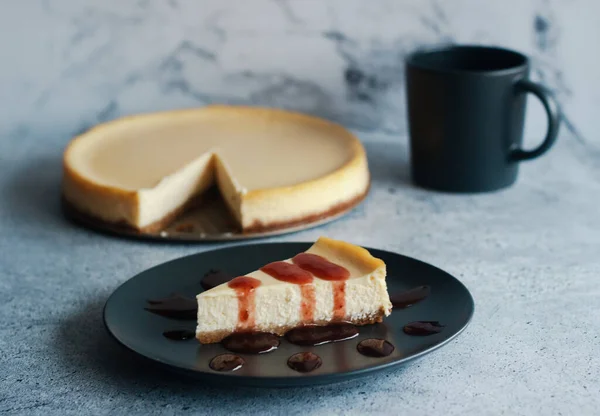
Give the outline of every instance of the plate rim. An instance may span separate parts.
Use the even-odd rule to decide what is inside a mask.
[[[237,375],[233,372],[226,372],[222,373],[192,370],[159,360],[134,349],[121,340],[111,329],[107,320],[107,308],[114,295],[126,284],[140,275],[158,267],[162,267],[182,259],[229,249],[251,246],[295,245],[309,247],[314,242],[295,241],[291,242],[269,242],[226,246],[192,254],[185,255],[150,267],[134,275],[115,288],[106,301],[102,310],[103,325],[109,334],[119,345],[135,355],[176,373],[185,375],[190,378],[200,381],[222,384],[234,380],[236,385],[260,388],[296,387],[339,383],[389,370],[420,358],[446,345],[455,339],[467,329],[471,322],[475,312],[475,302],[471,293],[463,282],[449,273],[438,267],[419,259],[394,252],[365,246],[361,246],[371,252],[375,251],[402,257],[434,269],[449,276],[462,287],[468,297],[469,313],[465,322],[458,330],[446,339],[415,354],[385,363],[354,370],[324,374],[301,374],[295,377],[266,376],[262,377]]]

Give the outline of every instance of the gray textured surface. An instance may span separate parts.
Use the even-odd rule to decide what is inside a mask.
[[[373,189],[367,201],[346,218],[324,227],[284,237],[280,240],[307,241],[323,234],[365,245],[396,251],[430,262],[459,277],[473,293],[477,309],[471,326],[452,344],[401,370],[355,383],[300,390],[220,390],[201,386],[138,364],[109,339],[101,323],[101,308],[106,298],[120,283],[150,266],[191,253],[211,249],[214,245],[157,245],[110,238],[72,226],[60,217],[57,201],[60,181],[60,153],[65,141],[46,137],[44,142],[23,136],[16,141],[0,140],[0,190],[0,413],[36,414],[179,414],[190,411],[215,414],[248,414],[266,412],[277,414],[466,414],[597,414],[600,407],[600,226],[598,216],[600,200],[600,159],[594,149],[572,138],[563,138],[548,156],[523,166],[519,183],[508,191],[476,196],[442,195],[409,186],[405,147],[395,140],[369,142],[368,147],[373,174]]]

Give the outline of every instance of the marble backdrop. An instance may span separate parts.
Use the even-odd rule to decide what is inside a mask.
[[[534,66],[533,77],[551,88],[562,103],[566,116],[564,134],[596,151],[600,145],[595,120],[600,112],[600,81],[596,71],[600,61],[599,1],[592,0],[513,0],[495,1],[467,0],[23,0],[1,1],[0,7],[0,137],[18,138],[27,135],[58,138],[65,142],[73,134],[93,124],[131,113],[204,105],[215,102],[257,104],[295,109],[337,120],[364,135],[402,136],[405,132],[403,58],[407,52],[424,45],[452,43],[492,44],[515,48],[531,56]],[[542,137],[546,118],[533,98],[529,101],[528,135]]]

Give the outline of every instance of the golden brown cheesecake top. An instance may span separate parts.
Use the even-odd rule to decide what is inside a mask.
[[[64,155],[66,163],[88,179],[102,185],[130,190],[147,189],[156,186],[160,181],[208,152],[218,153],[241,187],[247,191],[293,185],[315,179],[333,172],[352,160],[356,153],[355,138],[340,126],[314,117],[277,110],[210,106],[200,110],[184,110],[128,117],[98,126],[72,142]]]

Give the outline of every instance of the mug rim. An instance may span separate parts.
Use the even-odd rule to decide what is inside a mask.
[[[438,46],[434,47],[419,49],[412,52],[407,56],[405,61],[407,66],[413,68],[441,74],[465,75],[486,77],[487,76],[495,76],[517,74],[529,66],[529,58],[525,55],[517,51],[501,47],[480,45],[454,45],[450,45]],[[520,64],[498,69],[484,70],[469,70],[445,68],[440,66],[429,65],[417,60],[423,56],[452,51],[488,51],[510,55],[520,60]]]

